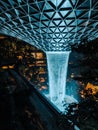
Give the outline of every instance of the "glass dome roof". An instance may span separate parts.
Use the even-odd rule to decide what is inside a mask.
[[[98,0],[1,0],[0,3],[0,33],[19,38],[45,51],[63,51],[70,50],[71,46],[72,45],[76,44],[80,44],[83,39],[85,39],[89,41],[94,39],[98,37]]]

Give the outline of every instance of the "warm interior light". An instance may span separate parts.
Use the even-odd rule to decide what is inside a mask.
[[[20,55],[16,57],[20,60],[24,58]]]
[[[39,59],[44,58],[43,55],[43,53],[39,53],[41,52],[37,53],[36,54],[36,58]]]
[[[80,92],[81,93],[81,97],[84,98],[85,98],[86,94],[90,95],[96,95],[94,94],[98,93],[98,86],[92,84],[88,82],[87,87],[86,85],[85,89]],[[87,92],[88,93],[86,93],[86,92]]]
[[[2,69],[8,69],[8,66],[2,66]]]
[[[88,83],[85,89],[87,90],[91,89],[92,90],[92,94],[95,95],[98,91],[98,86],[94,85],[90,83]]]
[[[7,37],[4,36],[0,35],[0,39],[3,39]]]
[[[13,69],[14,67],[14,65],[9,65],[8,68]]]

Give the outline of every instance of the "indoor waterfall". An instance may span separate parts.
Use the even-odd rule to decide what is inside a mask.
[[[60,102],[64,99],[66,88],[65,90],[66,83],[67,69],[69,56],[69,52],[48,52],[46,53],[47,57],[48,72],[49,80],[49,90],[51,102],[52,100],[53,102],[58,100]]]
[[[73,97],[67,96],[66,93],[66,80],[67,76],[68,62],[70,51],[65,51],[67,52],[46,52],[47,60],[48,71],[49,85],[49,98],[51,101],[52,102],[61,110],[62,108],[61,104],[62,104],[63,101],[64,103],[65,98],[67,102],[69,99],[69,102],[73,100]]]

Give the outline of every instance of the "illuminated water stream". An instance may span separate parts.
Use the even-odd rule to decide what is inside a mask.
[[[66,78],[67,76],[68,62],[70,52],[46,52],[47,60],[48,69],[49,85],[49,97],[52,102],[61,110],[62,108],[62,102],[65,100],[67,100],[68,103],[68,101],[70,102],[74,101],[74,98],[66,95]]]

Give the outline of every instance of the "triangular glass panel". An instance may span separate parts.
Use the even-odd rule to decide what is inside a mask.
[[[49,21],[43,21],[43,23],[47,28],[49,24]]]
[[[48,0],[45,4],[44,9],[44,11],[49,10],[54,10],[54,9],[49,3],[49,2]]]
[[[13,22],[13,23],[16,27],[18,24],[18,23],[14,21]]]
[[[70,0],[71,3],[74,9],[75,5],[76,7],[77,0]]]
[[[68,33],[68,29],[66,27],[63,31],[64,33]]]
[[[91,14],[91,18],[93,18],[97,16],[98,16],[98,11],[96,10],[97,11],[92,11]]]
[[[78,5],[77,9],[90,9],[90,0],[84,0],[82,3],[82,0],[80,5]]]
[[[23,17],[21,18],[24,22],[25,23],[29,23],[29,19],[28,16]]]
[[[31,29],[31,25],[29,24],[25,25],[29,28],[27,29]]]
[[[39,9],[36,3],[34,2],[34,3],[29,5],[33,8],[35,8],[33,9],[39,12]]]
[[[40,16],[42,15],[39,14],[33,14],[34,17],[38,20],[40,20]]]
[[[71,32],[73,32],[75,35],[76,31],[76,27],[72,29]]]
[[[63,42],[66,42],[62,39],[60,39],[59,44],[60,47],[63,46]]]
[[[32,23],[37,22],[36,18],[32,17],[30,17],[31,24]]]
[[[38,11],[34,8],[30,6],[29,7],[29,13],[32,14],[38,13]]]
[[[41,34],[45,34],[47,32],[42,29],[40,32]]]
[[[86,21],[82,19],[78,19],[77,22],[78,27],[79,26]]]
[[[42,21],[41,23],[41,28],[45,28],[46,27],[44,23]]]
[[[3,22],[5,22],[6,18],[2,17],[0,17],[0,24],[2,19]]]
[[[69,8],[72,8],[72,6],[69,0],[67,0],[63,2],[61,8],[67,8],[65,9]]]
[[[59,33],[60,32],[58,28],[56,28],[55,31],[55,33]]]
[[[76,26],[77,24],[77,20],[75,20],[69,25],[72,26]]]
[[[71,12],[70,13],[70,14],[66,17],[71,19],[75,18],[75,12],[73,11]]]
[[[82,27],[78,27],[77,29],[77,33],[78,32],[83,29]]]
[[[56,6],[54,7],[57,7],[57,0],[51,0],[52,4]]]
[[[13,21],[17,24],[18,27],[20,24],[20,22],[18,18]]]
[[[82,10],[76,10],[75,13],[77,18],[79,18],[83,12]]]
[[[48,34],[52,34],[53,32],[50,27],[48,30]]]
[[[51,12],[53,11],[49,12],[45,12],[45,14],[49,17],[47,18],[52,18],[54,16],[55,12]]]
[[[64,26],[65,28],[66,25],[64,21],[62,21],[59,26]]]
[[[55,25],[52,20],[49,25],[50,29],[51,27],[55,27]]]
[[[62,38],[63,37],[61,33],[60,32],[59,38]]]
[[[62,33],[62,37],[65,37],[66,35],[66,33]]]
[[[80,25],[83,27],[87,27],[88,24],[88,20],[87,20]]]
[[[63,43],[66,41],[63,39],[61,39],[60,42]],[[59,45],[62,46],[64,44]]]
[[[6,1],[7,2],[2,1],[1,2],[4,7],[9,9],[10,8],[10,4]]]
[[[60,34],[59,35],[58,33],[54,35],[57,37],[58,39]]]
[[[80,17],[80,18],[87,19],[88,19],[89,15],[89,12],[87,12]]]
[[[11,4],[9,5],[16,7],[14,6],[18,4],[14,1],[10,0],[7,1]]]
[[[52,38],[53,36],[53,34],[49,34],[49,37]]]
[[[62,10],[64,11],[60,11],[61,16],[64,17],[65,17],[69,14],[69,10]]]
[[[8,25],[12,30],[13,26],[13,23],[10,21],[8,24]]]
[[[56,29],[55,27],[51,27],[50,29],[53,33]]]
[[[19,16],[19,11],[16,9],[14,9],[17,16]]]
[[[93,16],[93,20],[98,20],[98,15],[94,17]]]
[[[16,18],[16,14],[14,9],[12,9],[6,12],[11,15],[11,19],[15,19]]]
[[[98,13],[98,11],[93,11],[95,10],[91,11],[91,18],[95,17]]]
[[[43,32],[47,33],[47,29],[45,28],[43,28],[42,31],[45,31]]]
[[[55,20],[53,21],[57,27],[58,25],[59,27],[59,25],[61,21],[62,20]]]
[[[33,26],[39,27],[40,22],[39,24],[39,22],[35,22],[34,21]]]
[[[29,13],[28,10],[28,5],[25,5],[21,7],[18,9],[25,14],[28,13]]]
[[[93,23],[93,27],[98,27],[98,22],[97,21]]]
[[[70,34],[69,32],[68,34],[64,37],[69,38]]]
[[[61,20],[61,17],[57,11],[53,17],[53,19],[59,19],[60,18]]]
[[[43,14],[41,17],[41,21],[44,21],[49,19]]]
[[[62,1],[60,0],[56,0],[57,2],[57,7],[60,6],[60,5]]]
[[[55,46],[55,44],[54,39],[51,39],[51,43],[54,43],[54,44]],[[53,45],[53,44],[52,44],[52,45]]]
[[[69,37],[70,39],[74,39],[74,38],[73,35],[74,37],[73,33],[70,33]]]
[[[44,2],[42,1],[37,3],[40,10],[41,12],[43,9],[45,4],[45,0]]]
[[[68,31],[70,32],[73,28],[74,27],[68,27]]]
[[[51,0],[51,2],[56,6],[54,7],[58,7],[60,5],[61,1],[59,0]]]
[[[66,19],[65,21],[67,25],[71,25],[70,24],[73,20]]]
[[[65,28],[66,27],[59,27],[60,32],[62,32]]]
[[[54,39],[55,38],[56,40],[56,35],[55,37],[54,33],[52,38]]]
[[[19,19],[20,23],[23,24],[25,22],[21,19]]]
[[[11,30],[12,26],[13,25],[8,24],[7,25]]]
[[[10,20],[12,17],[9,13],[5,13],[5,14]]]
[[[77,8],[81,6],[83,2],[84,4],[85,0],[80,0],[82,1],[78,0],[76,4],[76,6]]]

